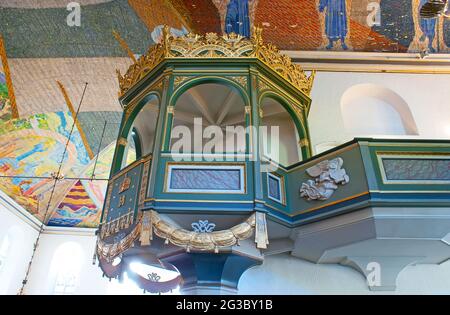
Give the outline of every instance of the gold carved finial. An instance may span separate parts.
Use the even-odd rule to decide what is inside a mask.
[[[252,39],[255,45],[255,50],[257,51],[263,43],[262,33],[263,29],[259,27],[253,27],[252,32]]]
[[[164,56],[169,57],[170,53],[170,39],[171,35],[170,28],[168,25],[164,25],[162,31],[162,43],[164,50]]]

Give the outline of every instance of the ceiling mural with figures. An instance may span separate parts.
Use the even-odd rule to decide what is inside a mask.
[[[64,22],[67,15],[67,9],[60,4],[52,6],[52,1],[33,7],[31,2],[27,2],[21,7],[18,1],[6,0],[0,5],[0,19],[5,22],[0,26],[0,31],[6,39],[9,57],[18,57],[125,56],[124,52],[111,35],[111,30],[116,28],[136,54],[143,53],[148,45],[154,42],[161,25],[167,24],[181,35],[189,30],[197,33],[214,32],[235,32],[247,37],[250,33],[253,25],[263,27],[265,39],[275,44],[282,50],[320,50],[343,51],[384,52],[416,52],[426,50],[432,53],[447,53],[450,45],[450,20],[444,17],[428,19],[420,18],[419,11],[427,0],[272,0],[168,0],[164,1],[142,0],[85,1],[81,3],[81,13],[84,19],[80,29],[67,26]],[[25,18],[28,31],[23,33]],[[37,46],[37,42],[46,44]],[[21,41],[12,40],[20,37]],[[64,39],[61,43],[61,35]]]

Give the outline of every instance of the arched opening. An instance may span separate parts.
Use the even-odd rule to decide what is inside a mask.
[[[83,248],[78,243],[72,242],[68,242],[59,246],[55,252],[52,259],[49,277],[50,284],[53,284],[53,294],[58,295],[67,295],[74,294],[79,284],[81,268],[84,258]]]
[[[203,83],[187,90],[178,98],[174,107],[174,114],[171,132],[170,151],[174,153],[243,153],[246,151],[245,116],[245,102],[239,93],[234,89],[226,85],[217,83]]]
[[[265,97],[261,102],[260,107],[262,116],[260,126],[265,127],[260,130],[262,148],[264,156],[284,166],[288,166],[293,164],[302,160],[302,154],[300,144],[299,146],[300,138],[299,133],[296,125],[291,115],[279,101],[269,97]]]
[[[395,136],[418,135],[417,127],[407,103],[398,94],[387,88],[373,84],[359,84],[348,89],[343,95],[341,99],[341,108],[345,129],[352,137],[363,136]]]
[[[127,137],[127,145],[124,152],[124,158],[122,162],[122,168],[147,155],[153,152],[156,128],[159,114],[159,109],[160,105],[158,97],[155,95],[151,95],[148,99],[146,103],[137,114],[132,124]]]

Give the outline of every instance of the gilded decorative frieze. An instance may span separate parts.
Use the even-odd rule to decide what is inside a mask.
[[[231,76],[230,78],[234,81],[236,82],[245,89],[247,89],[247,77],[245,76]]]
[[[181,85],[192,78],[195,78],[192,76],[175,76],[174,81],[174,89],[176,89]]]
[[[314,78],[314,72],[308,76],[297,63],[295,65],[289,57],[280,53],[278,49],[273,45],[264,43],[262,39],[262,29],[258,28],[253,28],[253,33],[251,38],[247,38],[236,34],[229,34],[219,35],[215,33],[208,33],[203,36],[190,33],[184,36],[179,37],[175,37],[171,35],[166,25],[163,30],[163,34],[161,43],[154,45],[133,64],[124,75],[117,71],[121,96],[125,93],[134,85],[154,69],[158,65],[165,60],[181,58],[245,58],[258,59],[302,92],[309,95],[311,90]]]
[[[258,89],[259,93],[260,93],[267,90],[271,90],[273,88],[269,85],[268,85],[266,81],[261,79],[259,79],[258,82]]]

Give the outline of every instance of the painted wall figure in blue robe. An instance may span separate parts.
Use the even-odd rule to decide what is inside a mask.
[[[421,18],[419,14],[419,22],[421,30],[423,34],[420,40],[423,41],[427,38],[428,38],[428,48],[430,52],[435,52],[435,50],[433,47],[433,42],[435,37],[437,20],[436,18]],[[419,8],[419,12],[422,7],[426,2],[427,4],[427,0],[420,0]]]
[[[335,41],[340,40],[344,50],[349,49],[345,43],[345,39],[348,31],[347,23],[346,0],[320,0],[319,7],[319,12],[324,12],[326,9],[325,22],[325,32],[327,37],[329,41],[329,45],[325,48],[332,49]]]
[[[226,33],[235,33],[246,37],[250,37],[250,24],[249,11],[248,0],[230,0],[227,7],[227,11],[225,21],[225,29]]]

